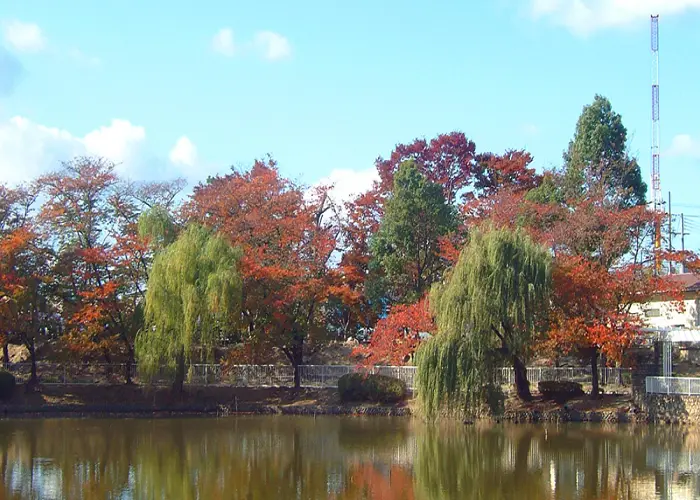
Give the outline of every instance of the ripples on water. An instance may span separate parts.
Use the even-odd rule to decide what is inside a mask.
[[[213,419],[108,419],[0,421],[0,471],[3,481],[0,498],[15,499],[272,499],[371,499],[394,500],[453,499],[589,499],[700,499],[700,431],[672,427],[596,426],[495,426],[427,425],[406,419],[325,417],[321,418],[284,416]]]

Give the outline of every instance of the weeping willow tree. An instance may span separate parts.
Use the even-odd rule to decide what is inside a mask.
[[[158,251],[175,241],[178,229],[171,214],[168,209],[159,205],[155,205],[144,212],[140,215],[138,222],[138,232],[141,237],[150,240],[152,247]]]
[[[144,313],[145,325],[136,338],[136,350],[140,371],[147,377],[151,377],[165,365],[172,375],[174,391],[182,391],[186,366],[190,364],[196,347],[201,358],[213,358],[213,350],[222,332],[235,323],[240,310],[242,281],[239,272],[240,251],[204,227],[194,224],[187,227],[174,242],[156,255],[148,282]]]
[[[522,231],[489,228],[473,231],[455,266],[442,284],[435,285],[431,291],[430,301],[435,315],[438,333],[418,350],[416,358],[418,395],[426,413],[433,416],[443,404],[453,407],[457,405],[471,408],[484,401],[493,384],[493,364],[499,355],[505,355],[513,365],[518,396],[526,400],[531,398],[525,365],[523,361],[538,325],[538,320],[547,309],[551,278],[551,257],[547,249],[537,244]]]

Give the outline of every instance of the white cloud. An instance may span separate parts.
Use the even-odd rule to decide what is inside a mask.
[[[5,182],[12,184],[29,180],[56,167],[59,161],[68,159],[81,152],[81,146],[79,140],[68,132],[60,129],[36,124],[23,117],[16,116],[4,123],[0,124],[0,177]]]
[[[76,136],[65,130],[35,123],[24,117],[16,116],[0,124],[0,180],[12,184],[32,180],[38,176],[58,168],[61,161],[69,160],[78,155],[89,155],[102,156],[118,164],[116,168],[119,173],[134,178],[144,178],[143,150],[146,135],[143,127],[134,125],[128,121],[115,119],[109,125],[100,127],[82,136]]]
[[[280,34],[269,31],[262,31],[255,34],[254,41],[253,42],[256,48],[262,53],[263,57],[271,61],[280,60],[289,57],[291,54],[291,46],[287,38]]]
[[[54,46],[54,44],[49,44],[41,29],[37,24],[31,23],[26,23],[16,20],[4,22],[2,26],[3,30],[3,35],[6,45],[19,52],[35,53],[40,52],[47,52],[56,57],[64,58],[68,58],[78,63],[90,66],[100,66],[101,60],[97,57],[89,55],[76,48],[67,49]]]
[[[109,126],[103,126],[85,135],[80,141],[85,147],[87,154],[103,156],[117,163],[127,162],[134,159],[138,152],[139,146],[144,142],[146,135],[144,127],[132,125],[128,120],[113,119]]]
[[[666,152],[666,156],[690,157],[693,158],[700,158],[700,138],[695,139],[688,134],[680,134],[673,137],[670,148]]]
[[[287,58],[291,55],[292,50],[291,45],[288,39],[282,35],[271,31],[258,31],[251,40],[241,44],[234,42],[234,35],[231,28],[222,28],[212,38],[211,46],[213,51],[225,56],[230,57],[251,51],[257,53],[264,58],[271,61],[275,61]]]
[[[223,28],[214,35],[212,42],[212,49],[217,52],[227,57],[231,57],[236,53],[234,42],[232,29],[228,28]]]
[[[187,136],[181,136],[169,153],[169,159],[164,155],[153,154],[149,147],[145,128],[123,119],[114,119],[107,125],[99,127],[81,136],[59,128],[41,125],[19,115],[4,121],[0,121],[0,183],[14,184],[31,181],[41,175],[59,169],[61,162],[83,155],[104,157],[116,164],[115,170],[124,177],[135,180],[158,180],[184,177],[194,184],[217,172],[220,166],[201,163],[196,147]]]
[[[357,196],[371,189],[374,182],[381,180],[375,167],[364,170],[340,169],[335,169],[327,176],[318,181],[314,186],[329,185],[333,185],[331,192],[332,199],[342,208],[345,202],[350,201]]]
[[[700,0],[531,0],[531,13],[536,18],[547,18],[554,23],[566,27],[574,33],[581,36],[586,36],[598,30],[623,27],[649,20],[650,15],[670,15],[679,14],[692,9],[700,9]]]
[[[3,35],[6,42],[12,47],[18,51],[25,52],[38,52],[42,50],[46,47],[46,40],[39,26],[32,23],[26,23],[16,20],[3,23]]]
[[[173,164],[186,166],[190,167],[194,166],[197,161],[197,151],[196,147],[187,136],[181,136],[176,142],[169,154],[169,159]]]

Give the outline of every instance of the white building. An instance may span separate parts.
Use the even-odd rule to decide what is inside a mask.
[[[683,299],[683,307],[679,307],[679,302],[665,297],[660,297],[643,304],[633,304],[631,312],[643,315],[649,329],[695,329],[700,328],[700,275],[686,273],[682,274],[672,275],[671,279],[675,280],[684,288]]]

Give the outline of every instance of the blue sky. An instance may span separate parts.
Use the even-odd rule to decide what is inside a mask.
[[[135,178],[188,177],[192,182],[235,165],[245,165],[267,153],[273,154],[285,174],[310,184],[329,178],[337,182],[345,194],[371,183],[373,159],[388,154],[396,143],[460,129],[476,142],[478,151],[501,152],[508,148],[527,148],[539,169],[558,165],[582,108],[597,92],[608,97],[630,131],[630,151],[637,155],[648,179],[650,136],[650,77],[649,14],[660,13],[661,78],[662,190],[672,191],[674,205],[688,214],[700,215],[697,182],[700,169],[699,68],[693,61],[700,52],[700,0],[524,0],[403,2],[395,1],[337,1],[175,2],[125,0],[120,2],[1,0],[0,21],[3,38],[0,47],[0,179],[14,183],[56,167],[59,161],[84,152],[108,156],[119,162],[124,173]],[[700,247],[700,217],[690,243]]]

